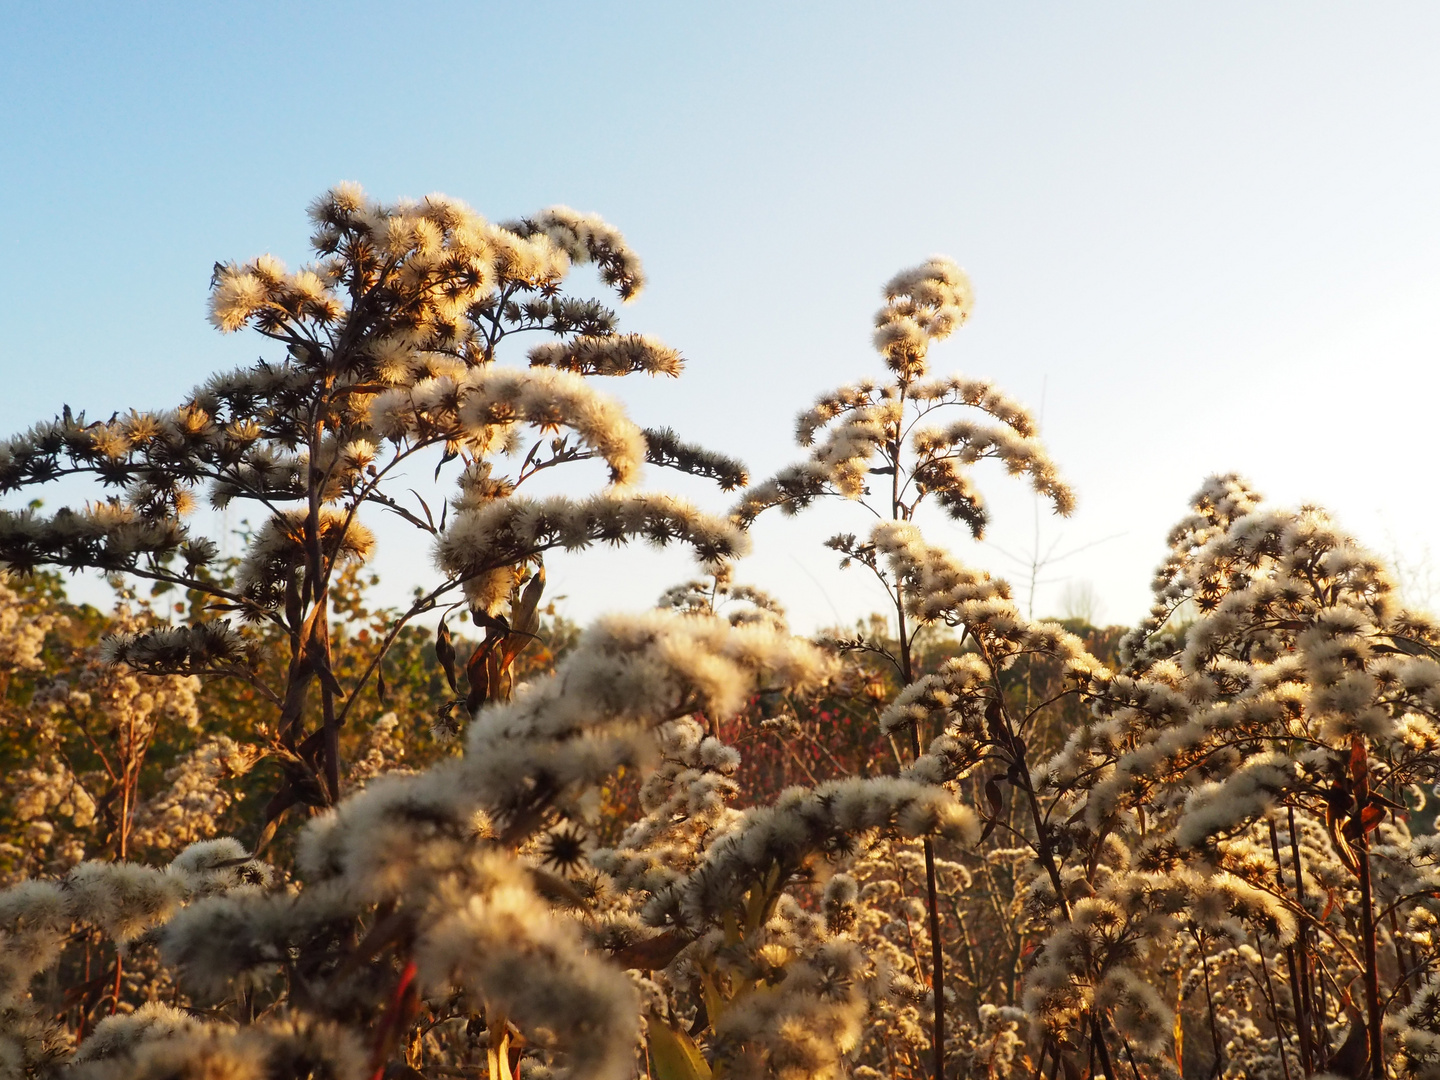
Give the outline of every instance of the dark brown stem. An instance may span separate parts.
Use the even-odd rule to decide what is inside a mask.
[[[1038,1056],[1035,1063],[1035,1067],[1032,1080],[1040,1080],[1043,1073],[1044,1063],[1050,1048],[1050,1043],[1048,1039],[1043,1042]]]
[[[1196,934],[1196,940],[1199,947],[1207,1002],[1208,1018],[1215,1058],[1212,1073],[1217,1076],[1223,1074],[1223,1051],[1215,1012],[1207,954],[1202,935]]]
[[[1291,989],[1292,1005],[1300,1050],[1302,1071],[1307,1075],[1314,1071],[1310,1042],[1309,1019],[1304,1006],[1304,996],[1299,976],[1295,947],[1292,943],[1285,948],[1287,968]],[[1272,852],[1275,861],[1277,880],[1281,893],[1285,892],[1284,876],[1281,866],[1277,832],[1273,820],[1268,823]],[[1298,883],[1298,864],[1296,874]],[[1277,1013],[1277,1032],[1279,1022]]]
[[[1261,942],[1257,934],[1255,938],[1257,950],[1264,978],[1265,993],[1271,1012],[1276,1031],[1276,1038],[1285,1080],[1290,1080],[1290,1072],[1285,1044],[1285,1039],[1276,995]]]
[[[1381,1080],[1385,1076],[1381,1022],[1382,1012],[1379,990],[1379,981],[1368,838],[1363,829],[1354,846],[1357,859],[1361,898],[1361,914],[1365,969],[1364,973],[1370,1052],[1370,1074],[1373,1080]]]
[[[1397,961],[1398,985],[1396,989],[1400,996],[1402,1005],[1408,1008],[1412,1001],[1412,995],[1406,973],[1411,970],[1411,964],[1405,953],[1396,911],[1396,905],[1392,905],[1387,913]]]
[[[1101,1068],[1104,1074],[1108,1078],[1116,1076],[1111,1056],[1105,1036],[1101,1016],[1098,1010],[1092,1009],[1091,1016],[1093,1035],[1092,1035],[1094,1047],[1098,1055]]]
[[[922,844],[926,870],[927,911],[931,944],[931,958],[933,993],[932,1051],[933,1055],[933,1080],[944,1080],[945,1049],[944,982],[944,955],[938,899],[938,888],[933,841],[926,837]],[[898,639],[901,655],[902,676],[906,687],[914,681],[911,644],[904,603],[905,595],[902,583],[897,579],[895,591]],[[901,458],[900,434],[898,430],[889,446],[892,486],[892,517],[898,520],[904,517],[900,486]],[[918,725],[911,725],[912,754],[917,762],[922,753]],[[904,382],[902,378],[901,393],[903,401]]]
[[[324,728],[324,758],[325,780],[328,796],[332,805],[339,801],[340,779],[339,727],[336,718],[333,693],[329,687],[322,685],[322,712]]]
[[[1055,890],[1057,901],[1066,920],[1070,917],[1068,900],[1045,820],[1031,779],[1024,742],[1017,736],[1004,701],[1003,688],[996,683],[995,690],[1001,724],[1014,765],[1019,787],[1025,796],[1036,832],[1036,852]],[[1100,1013],[1092,1008],[1090,1015],[1092,1026],[1092,1050],[1098,1054],[1101,1067],[1108,1078],[1115,1075]],[[990,659],[981,648],[982,655],[989,664]]]
[[[934,1080],[944,1080],[944,958],[938,902],[938,886],[933,841],[927,838],[923,842],[926,877],[928,923],[931,942],[931,960],[934,1001],[933,1024],[933,1059]],[[921,753],[917,728],[911,725],[912,749],[917,760]]]
[[[1121,1042],[1127,1059],[1130,1065],[1134,1080],[1141,1080],[1141,1076],[1131,1048],[1127,1040],[1121,1035]]]
[[[1324,992],[1323,981],[1320,986],[1321,1008],[1317,1012],[1313,994],[1309,952],[1307,944],[1308,925],[1301,919],[1298,930],[1297,955],[1301,980],[1300,989],[1305,1014],[1309,1023],[1307,1040],[1311,1045],[1311,1070],[1324,1069],[1328,1063],[1330,1045],[1323,998]],[[1287,810],[1292,860],[1292,869],[1296,882],[1296,898],[1300,908],[1305,909],[1305,892],[1303,868],[1298,841],[1298,830],[1294,808],[1289,806]],[[1318,1047],[1314,1038],[1316,1031],[1320,1034]]]
[[[320,591],[313,614],[313,626],[307,647],[311,652],[311,666],[315,669],[321,684],[323,762],[325,783],[331,804],[338,802],[340,791],[339,721],[335,706],[335,681],[331,665],[332,657],[327,611],[329,600],[328,588]]]

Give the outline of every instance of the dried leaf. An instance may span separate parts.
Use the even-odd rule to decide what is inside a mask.
[[[1352,736],[1352,742],[1349,769],[1351,777],[1357,789],[1363,790],[1368,781],[1368,754],[1363,740],[1358,736]]]
[[[512,626],[514,630],[522,634],[533,635],[538,628],[538,604],[546,584],[545,570],[542,563],[537,569],[523,589],[513,613]]]
[[[993,813],[998,813],[1002,803],[1002,796],[997,779],[992,777],[985,782],[984,788],[985,796]]]
[[[657,970],[667,966],[690,941],[671,930],[655,936],[635,942],[613,951],[610,957],[622,967],[643,970]]]
[[[451,634],[443,616],[437,628],[435,646],[436,655],[452,691],[458,694],[458,685],[455,670],[456,651],[453,644]]]
[[[458,450],[453,443],[447,443],[443,455],[436,467],[434,474],[434,479],[438,480],[443,467],[458,456]]]
[[[482,705],[493,696],[494,686],[490,677],[488,661],[500,639],[493,631],[488,631],[485,640],[474,650],[466,664],[466,675],[468,686],[468,692],[466,698],[466,708],[472,714]]]

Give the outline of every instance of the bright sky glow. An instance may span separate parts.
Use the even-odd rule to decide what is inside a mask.
[[[1072,520],[1038,519],[1018,483],[996,474],[981,481],[997,512],[991,542],[977,547],[938,523],[928,532],[1022,585],[1027,551],[1076,552],[1041,571],[1035,614],[1062,614],[1067,590],[1090,583],[1109,621],[1137,618],[1167,530],[1207,472],[1239,470],[1278,501],[1324,503],[1371,546],[1422,567],[1440,522],[1433,480],[1440,378],[1440,7],[1430,4],[537,4],[7,5],[0,17],[0,189],[10,210],[0,262],[0,432],[18,431],[68,405],[94,413],[171,405],[209,372],[254,358],[258,337],[220,338],[203,319],[211,264],[271,251],[295,264],[305,259],[305,203],[338,179],[356,179],[381,199],[444,190],[498,220],[558,202],[604,214],[641,252],[652,285],[624,315],[624,328],[658,333],[691,361],[681,381],[618,387],[636,417],[745,458],[758,478],[793,458],[791,420],[819,391],[880,369],[867,337],[884,279],[936,251],[954,255],[976,282],[972,322],[933,355],[934,368],[980,374],[1044,413],[1042,433],[1082,502]],[[763,520],[741,577],[776,591],[802,628],[854,617],[878,606],[818,543],[828,532],[863,524],[843,507],[798,520]],[[686,559],[640,551],[553,566],[573,616],[645,605],[689,569]],[[398,532],[378,567],[399,597],[429,554]]]

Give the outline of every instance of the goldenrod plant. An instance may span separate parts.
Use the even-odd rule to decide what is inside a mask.
[[[5,718],[0,781],[0,1075],[17,1077],[392,1080],[447,1077],[695,1080],[1013,1077],[1440,1077],[1440,849],[1427,803],[1440,775],[1440,627],[1404,603],[1383,566],[1316,508],[1274,509],[1235,475],[1206,480],[1154,578],[1155,607],[1135,628],[1101,628],[1022,615],[1007,584],[933,541],[946,517],[979,539],[990,518],[976,471],[992,461],[1063,515],[1075,504],[1028,411],[985,380],[935,374],[933,349],[970,318],[972,285],[954,262],[937,256],[887,283],[873,337],[885,374],[825,394],[798,418],[802,460],[753,485],[738,460],[635,425],[602,385],[616,375],[679,375],[680,354],[566,289],[571,267],[590,263],[622,302],[644,285],[638,256],[600,219],[559,207],[501,226],[442,196],[384,206],[343,185],[313,204],[315,263],[292,272],[270,257],[214,267],[211,313],[218,330],[259,334],[268,355],[203,384],[171,411],[59,417],[0,446],[0,490],[28,495],[63,477],[89,478],[96,498],[77,508],[0,512],[0,710]],[[744,583],[740,559],[757,516],[849,500],[866,526],[828,541],[838,559],[885,587],[889,611],[808,639],[789,630],[781,598]],[[701,565],[650,608],[570,630],[545,596],[545,554],[603,543],[683,544]],[[413,527],[429,544],[435,575],[403,610],[374,607],[365,593],[382,513]],[[682,469],[737,494],[730,514],[711,514],[640,484],[646,467]],[[54,575],[70,568],[106,572],[119,592],[108,615],[66,601]],[[190,514],[199,497],[249,515],[234,558]],[[561,466],[596,483],[588,496],[536,493],[536,478]],[[447,496],[411,491],[422,470]]]

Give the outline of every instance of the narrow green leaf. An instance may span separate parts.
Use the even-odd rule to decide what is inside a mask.
[[[673,1029],[652,1016],[649,1022],[649,1044],[653,1077],[657,1080],[710,1080],[711,1069],[694,1042],[687,1033]]]

